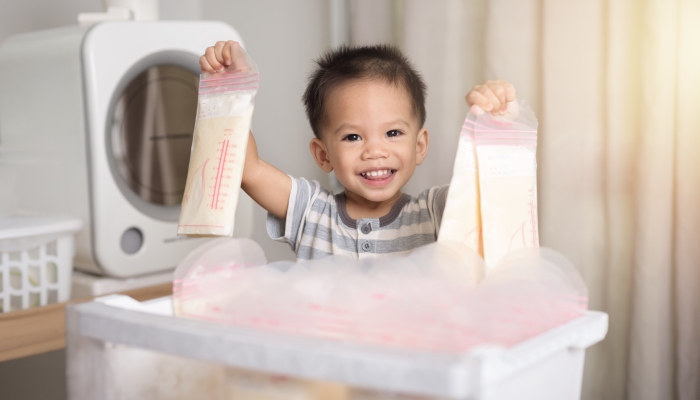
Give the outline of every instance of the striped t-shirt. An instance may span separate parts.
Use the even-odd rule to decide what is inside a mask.
[[[331,254],[349,256],[355,259],[403,255],[416,248],[436,241],[445,204],[449,185],[427,189],[417,197],[412,197],[404,193],[388,214],[380,218],[364,218],[355,220],[348,216],[345,205],[345,193],[335,194],[321,187],[318,182],[292,178],[292,189],[290,195],[286,218],[283,220],[268,213],[267,222],[267,231],[272,239],[288,243],[297,255],[297,260],[319,259]]]

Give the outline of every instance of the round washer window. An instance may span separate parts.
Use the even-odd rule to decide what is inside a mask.
[[[118,172],[131,190],[140,198],[149,203],[161,206],[173,206],[180,205],[185,187],[197,107],[198,76],[186,69],[175,66],[155,66],[149,68],[132,79],[121,94],[114,108],[111,130],[111,148]]]

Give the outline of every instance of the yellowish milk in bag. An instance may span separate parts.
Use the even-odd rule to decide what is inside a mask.
[[[483,249],[481,245],[481,228],[479,198],[478,175],[474,134],[470,125],[465,122],[459,140],[452,178],[439,232],[438,241],[444,242],[448,241],[460,243],[466,246],[483,257]]]

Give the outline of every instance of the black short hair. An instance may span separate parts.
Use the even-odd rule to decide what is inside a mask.
[[[379,45],[355,47],[341,46],[324,54],[316,61],[317,67],[311,75],[305,92],[302,98],[311,127],[316,137],[320,138],[320,127],[324,119],[324,107],[329,95],[333,90],[350,81],[360,79],[378,79],[394,85],[402,85],[410,95],[413,111],[422,128],[426,118],[425,103],[426,86],[421,77],[409,61],[396,46],[384,45]]]

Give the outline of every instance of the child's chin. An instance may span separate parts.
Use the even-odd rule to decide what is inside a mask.
[[[380,203],[378,202],[383,202],[392,199],[396,195],[397,191],[393,188],[384,188],[381,190],[376,190],[364,191],[361,194],[364,198],[370,201]]]

